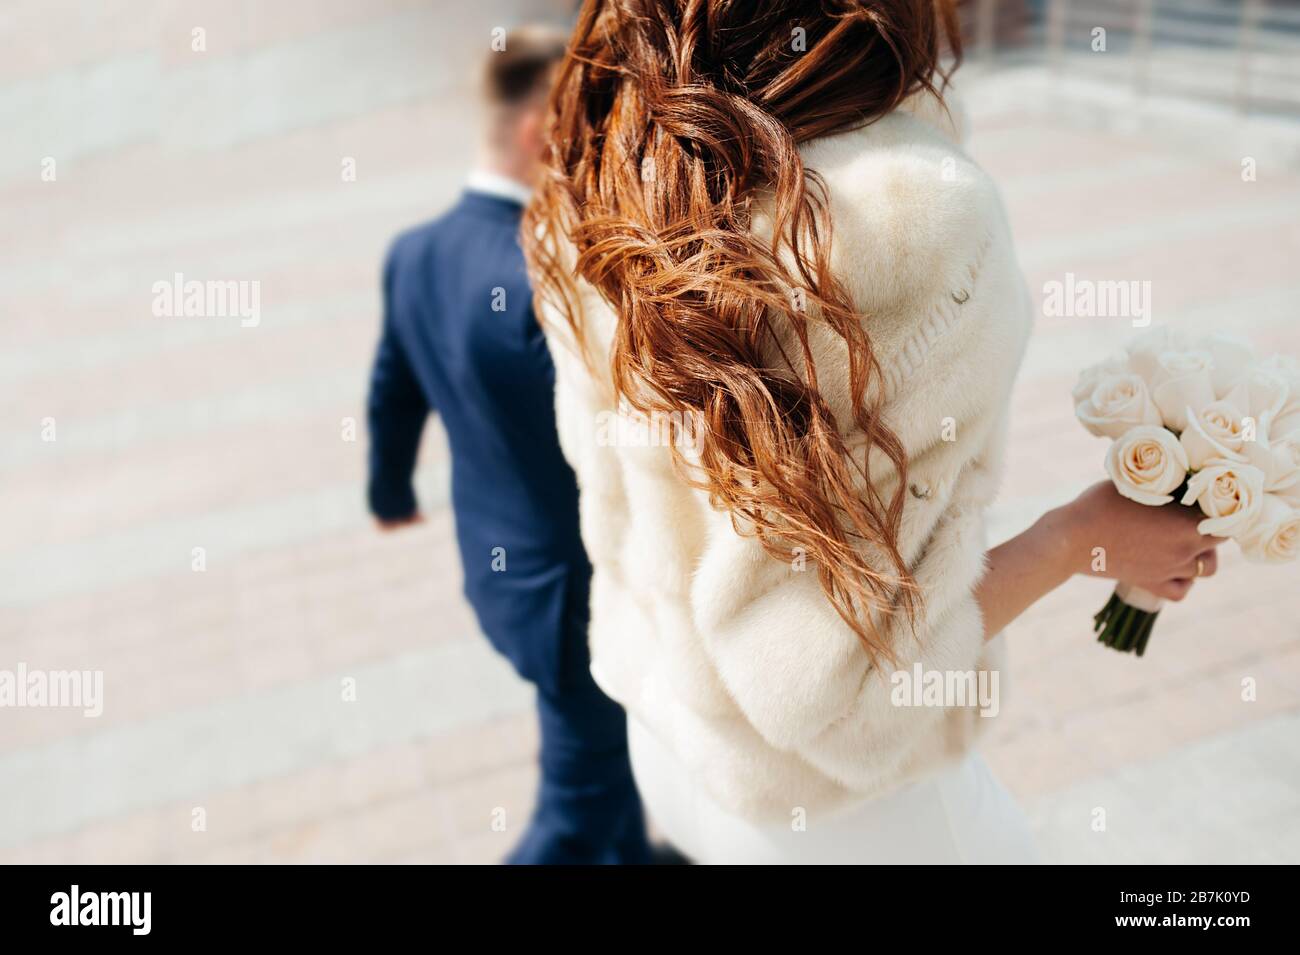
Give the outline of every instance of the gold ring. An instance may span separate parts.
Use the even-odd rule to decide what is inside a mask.
[[[1204,573],[1204,562],[1203,558],[1198,557],[1196,561],[1196,577],[1202,577]]]

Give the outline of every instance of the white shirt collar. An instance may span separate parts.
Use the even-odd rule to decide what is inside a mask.
[[[477,169],[471,172],[467,181],[467,188],[472,191],[508,200],[526,206],[532,195],[532,190],[521,182],[488,170]]]

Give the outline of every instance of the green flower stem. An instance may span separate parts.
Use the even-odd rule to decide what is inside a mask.
[[[1094,632],[1102,631],[1106,628],[1114,613],[1120,603],[1118,596],[1113,592],[1111,597],[1099,612],[1094,617]]]
[[[1113,593],[1106,604],[1094,617],[1094,631],[1098,634],[1097,641],[1121,652],[1135,652],[1140,656],[1144,653],[1158,613],[1149,613],[1124,603]]]
[[[1126,652],[1130,650],[1133,645],[1135,630],[1139,623],[1132,608],[1125,607],[1120,616],[1115,645],[1117,649]]]
[[[1153,629],[1158,612],[1157,613],[1149,614],[1144,622],[1144,626],[1136,648],[1136,652],[1139,657],[1143,655],[1149,638]]]

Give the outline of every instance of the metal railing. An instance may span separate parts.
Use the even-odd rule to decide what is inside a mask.
[[[1044,58],[1056,72],[1128,85],[1139,94],[1173,95],[1228,104],[1242,112],[1277,113],[1300,118],[1300,0],[969,0],[962,9],[968,55],[976,60],[1012,57]]]

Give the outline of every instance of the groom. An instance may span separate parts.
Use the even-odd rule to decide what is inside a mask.
[[[436,408],[449,436],[452,464],[452,499],[467,596],[490,643],[536,688],[541,732],[541,783],[531,824],[507,860],[514,863],[643,863],[650,860],[641,807],[628,760],[624,712],[597,688],[588,671],[587,621],[590,568],[579,535],[578,488],[558,445],[553,404],[554,369],[534,312],[517,232],[543,146],[544,107],[553,69],[564,53],[565,37],[534,27],[510,32],[503,50],[489,54],[486,81],[488,123],[482,163],[456,204],[440,218],[397,237],[383,272],[385,314],[369,391],[369,504],[382,529],[396,528],[420,520],[411,480],[425,418]]]

